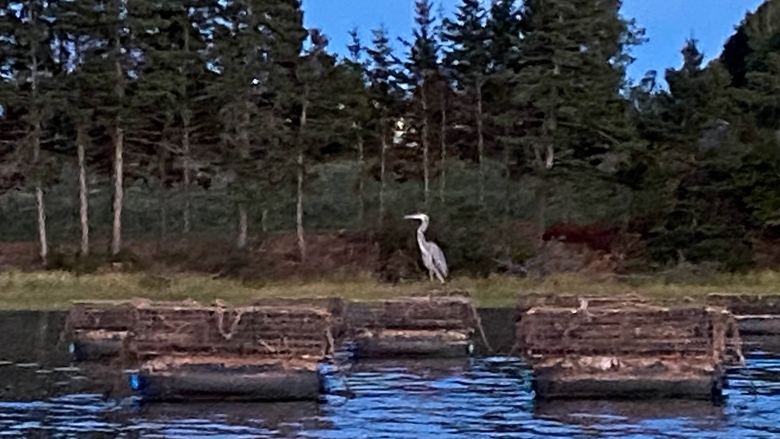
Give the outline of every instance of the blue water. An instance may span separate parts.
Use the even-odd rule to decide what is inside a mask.
[[[748,353],[746,368],[729,372],[729,387],[725,390],[726,402],[718,406],[702,401],[653,401],[631,402],[591,401],[536,403],[530,388],[530,375],[519,359],[497,357],[456,361],[358,363],[342,374],[328,378],[333,394],[324,397],[322,402],[259,404],[235,403],[166,404],[141,404],[131,396],[112,394],[108,389],[124,377],[111,375],[110,369],[98,370],[38,368],[33,364],[0,364],[0,438],[234,438],[312,438],[367,439],[400,438],[420,439],[473,438],[775,438],[780,437],[780,353],[758,350]]]

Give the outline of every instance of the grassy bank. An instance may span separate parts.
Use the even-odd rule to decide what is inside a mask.
[[[248,283],[197,275],[181,275],[166,277],[120,273],[85,275],[78,276],[67,272],[0,272],[0,309],[65,309],[75,300],[111,300],[143,297],[155,300],[183,300],[189,298],[207,304],[218,298],[237,305],[250,303],[253,298],[277,296],[293,297],[334,296],[358,300],[387,298],[439,290],[450,291],[467,290],[479,306],[512,306],[519,294],[538,293],[571,294],[617,294],[634,292],[655,297],[700,297],[711,292],[768,294],[780,292],[780,272],[764,271],[742,275],[675,276],[669,275],[616,277],[612,276],[556,275],[543,279],[519,279],[497,276],[487,279],[454,278],[443,288],[436,284],[425,282],[394,285],[378,283],[369,277],[298,282],[292,280],[269,283]]]

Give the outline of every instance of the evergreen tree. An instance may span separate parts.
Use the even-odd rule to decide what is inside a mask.
[[[84,53],[89,50],[91,36],[78,27],[78,21],[72,18],[65,19],[67,13],[74,13],[73,5],[59,3],[56,13],[58,17],[52,29],[59,43],[60,58],[59,63],[61,67],[53,78],[56,83],[56,110],[59,116],[68,122],[64,130],[66,137],[74,141],[76,149],[75,153],[78,168],[79,204],[79,219],[81,235],[80,244],[80,256],[87,256],[90,252],[90,233],[88,173],[88,163],[90,158],[94,157],[94,148],[91,148],[90,134],[95,116],[94,106],[99,104],[90,98],[93,94],[93,86],[87,71],[82,68]]]
[[[136,37],[138,49],[143,53],[143,58],[138,67],[138,78],[134,83],[131,105],[135,113],[144,116],[135,120],[131,136],[139,144],[146,146],[146,154],[158,157],[149,175],[158,174],[160,193],[161,232],[164,238],[167,227],[167,200],[165,196],[175,177],[167,171],[176,156],[181,158],[185,192],[184,233],[190,230],[189,186],[190,180],[191,141],[193,133],[193,102],[195,95],[194,80],[201,64],[198,53],[203,47],[200,33],[192,26],[190,10],[200,7],[200,0],[186,2],[172,1],[150,4],[139,2],[130,4],[129,16],[133,17],[132,32]]]
[[[630,26],[618,14],[620,1],[531,1],[526,3],[523,13],[524,33],[517,102],[529,104],[537,114],[528,120],[539,125],[531,133],[534,155],[540,158],[546,168],[551,168],[556,160],[569,159],[568,166],[593,166],[603,161],[607,152],[632,138],[631,128],[625,118],[625,104],[620,95],[624,80],[626,47],[635,42]]]
[[[513,166],[512,161],[523,163],[523,153],[520,140],[524,134],[518,122],[523,120],[526,106],[513,101],[513,91],[517,86],[520,59],[521,37],[521,29],[520,12],[514,0],[497,0],[491,4],[486,22],[488,40],[487,51],[488,55],[487,74],[483,96],[488,107],[486,112],[488,129],[495,141],[492,150],[486,150],[480,159],[485,159],[490,156],[500,156],[504,167],[505,190],[504,199],[504,210],[508,215],[511,209],[510,196],[511,187],[510,183],[520,166]]]
[[[327,38],[316,29],[311,29],[311,47],[300,60],[296,70],[297,86],[300,98],[297,106],[300,110],[295,145],[297,159],[296,178],[297,182],[296,201],[296,226],[300,256],[302,263],[306,258],[306,251],[303,220],[304,185],[307,172],[306,159],[318,155],[319,151],[333,134],[335,111],[340,103],[327,87],[332,84],[328,80],[334,71],[333,67],[334,61],[331,56],[326,53]]]
[[[758,127],[778,133],[778,142],[780,142],[780,102],[778,95],[780,88],[780,42],[770,41],[765,46],[758,48],[750,58],[750,62],[746,68],[745,79],[745,86],[738,89],[737,96],[744,109],[755,115],[755,120]]]
[[[26,166],[21,167],[32,181],[36,205],[39,254],[42,263],[47,264],[49,246],[46,221],[46,209],[44,199],[44,187],[47,182],[45,177],[55,170],[46,165],[53,165],[52,161],[47,162],[43,148],[46,123],[50,117],[54,107],[54,98],[52,78],[56,68],[52,51],[54,34],[49,29],[49,23],[54,20],[52,2],[31,1],[15,5],[19,8],[14,8],[7,4],[0,15],[0,32],[3,42],[0,46],[0,72],[6,79],[14,82],[16,87],[6,86],[1,89],[5,94],[2,98],[4,112],[10,115],[16,113],[19,117],[12,133],[4,132],[3,136],[8,140],[15,139],[18,155],[25,158]]]
[[[235,178],[231,186],[237,201],[239,221],[237,247],[242,248],[247,245],[248,227],[247,204],[255,193],[260,192],[278,179],[284,168],[278,161],[283,159],[282,148],[293,144],[295,130],[285,121],[291,118],[299,98],[294,87],[295,69],[305,35],[301,22],[300,3],[296,0],[256,0],[246,3],[230,3],[218,6],[212,19],[214,26],[209,63],[215,65],[219,72],[218,80],[209,86],[202,98],[211,99],[219,109],[219,118],[222,125],[221,146],[212,161]],[[259,174],[265,177],[258,181]]]
[[[467,95],[472,107],[473,120],[476,131],[477,152],[479,167],[479,180],[478,195],[480,204],[484,203],[485,153],[484,147],[485,141],[484,131],[483,88],[487,76],[489,59],[488,52],[488,30],[485,23],[486,11],[479,0],[463,0],[456,13],[455,20],[445,19],[443,27],[444,31],[442,36],[448,47],[444,60],[445,68],[454,72],[454,78],[459,90]]]
[[[134,114],[128,104],[126,93],[138,51],[134,47],[129,22],[133,17],[128,17],[125,0],[102,1],[94,0],[85,0],[76,2],[63,2],[58,5],[59,15],[63,27],[74,33],[72,38],[83,43],[82,50],[79,54],[80,59],[74,59],[77,68],[82,70],[88,79],[89,93],[85,98],[89,100],[93,111],[93,126],[110,138],[110,153],[105,155],[101,144],[99,155],[111,157],[113,183],[112,232],[110,251],[112,255],[117,255],[122,247],[122,213],[124,202],[125,159],[127,155],[126,130]]]
[[[183,2],[171,1],[153,4],[144,9],[136,23],[139,28],[137,34],[145,62],[141,68],[137,95],[139,104],[146,104],[149,111],[145,111],[147,125],[156,125],[157,133],[164,133],[157,148],[161,159],[160,176],[161,184],[172,183],[175,177],[164,175],[169,161],[175,161],[174,173],[181,176],[181,185],[184,189],[183,232],[188,233],[192,228],[190,191],[193,163],[197,157],[197,151],[193,151],[193,143],[198,137],[196,122],[196,100],[199,90],[198,78],[202,77],[205,69],[200,53],[206,48],[202,29],[208,13],[209,3],[204,0],[187,0]]]
[[[357,155],[357,182],[358,204],[357,222],[360,227],[364,226],[365,209],[364,204],[365,143],[367,126],[371,123],[366,83],[367,79],[367,62],[362,58],[366,49],[363,45],[356,28],[349,31],[351,41],[348,47],[349,59],[341,65],[343,73],[341,76],[343,89],[340,95],[346,97],[343,110],[349,113],[349,124],[348,131],[355,136],[349,140],[356,145]]]
[[[405,66],[409,73],[407,80],[412,91],[413,101],[418,101],[411,113],[412,125],[419,134],[418,138],[422,153],[423,195],[425,207],[429,206],[430,194],[430,153],[432,117],[430,113],[431,105],[431,93],[435,75],[439,72],[438,59],[439,48],[435,36],[438,31],[434,25],[435,21],[432,11],[433,4],[431,0],[415,0],[415,22],[417,26],[413,31],[413,42],[405,42],[410,49],[409,56]]]
[[[619,160],[626,146],[635,140],[635,133],[628,117],[626,102],[620,94],[624,84],[625,67],[629,59],[626,53],[627,48],[638,41],[633,26],[619,15],[620,1],[556,0],[552,1],[530,0],[524,4],[522,23],[521,59],[512,94],[513,104],[526,110],[526,115],[522,120],[526,130],[523,142],[536,161],[535,172],[545,180],[551,177],[555,165],[558,174],[565,173],[567,179],[588,179],[603,173],[611,174],[615,167],[609,163]],[[540,192],[540,226],[544,226],[546,190]],[[549,182],[543,182],[542,189],[548,186]]]
[[[393,53],[386,29],[383,27],[372,31],[373,36],[372,41],[373,46],[367,50],[370,60],[368,72],[369,84],[369,93],[371,104],[374,109],[374,116],[377,121],[377,128],[380,146],[379,173],[380,188],[379,193],[379,210],[380,226],[385,213],[386,199],[387,157],[390,144],[389,136],[394,125],[394,118],[398,116],[403,102],[404,94],[401,84],[403,77],[399,69],[401,63]]]
[[[679,69],[668,69],[666,75],[669,91],[658,96],[659,116],[654,124],[652,143],[655,165],[645,188],[657,192],[656,202],[651,207],[661,222],[651,231],[649,245],[654,259],[665,262],[686,260],[696,263],[711,261],[722,263],[733,269],[744,265],[750,246],[744,238],[749,226],[750,218],[744,201],[745,196],[736,179],[743,153],[738,141],[730,132],[731,95],[728,89],[730,78],[727,72],[718,62],[703,69],[702,62],[703,58],[694,40],[688,40],[682,51],[683,63]]]
[[[249,183],[253,173],[251,143],[253,128],[261,126],[260,112],[252,98],[254,80],[264,71],[260,56],[247,56],[246,54],[262,53],[264,43],[261,32],[257,29],[259,22],[258,15],[250,14],[250,5],[243,2],[232,2],[218,5],[213,12],[215,16],[212,20],[221,22],[212,29],[208,62],[218,70],[218,78],[205,91],[201,98],[210,100],[218,115],[222,127],[219,140],[220,148],[213,152],[212,163],[221,171],[232,177],[230,189],[236,203],[238,214],[238,234],[236,244],[238,248],[245,248],[248,240],[248,218],[247,205],[254,190]]]
[[[738,174],[740,185],[749,191],[748,198],[755,226],[761,238],[777,239],[780,216],[780,194],[777,189],[780,178],[780,162],[778,156],[780,141],[780,101],[778,97],[780,82],[777,75],[780,70],[780,42],[777,31],[773,25],[780,13],[778,2],[765,2],[755,13],[749,15],[726,45],[720,59],[732,76],[732,93],[738,106],[736,113],[743,117],[732,119],[741,139],[749,144],[744,146],[747,151]]]

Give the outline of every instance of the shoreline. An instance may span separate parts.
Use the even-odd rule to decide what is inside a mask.
[[[700,302],[708,295],[714,293],[722,294],[775,295],[780,294],[780,272],[774,271],[753,272],[743,275],[727,275],[723,274],[675,279],[658,275],[632,276],[560,274],[541,279],[522,279],[505,276],[494,276],[484,279],[457,277],[450,279],[446,285],[424,281],[394,284],[380,283],[369,275],[333,277],[328,279],[309,280],[295,279],[267,281],[255,280],[217,279],[209,275],[180,273],[161,275],[140,272],[79,275],[63,271],[0,271],[0,310],[66,310],[74,301],[93,300],[126,300],[134,298],[167,301],[193,300],[205,304],[212,303],[218,299],[233,305],[246,305],[259,298],[278,297],[339,297],[346,300],[380,300],[392,297],[466,293],[477,308],[516,307],[521,297],[541,295],[574,295],[607,296],[634,294],[646,296],[651,299],[681,301],[692,303]]]

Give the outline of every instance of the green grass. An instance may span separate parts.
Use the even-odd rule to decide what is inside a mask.
[[[694,299],[713,292],[730,293],[774,294],[780,292],[780,272],[765,271],[739,275],[720,274],[679,279],[659,275],[618,277],[612,276],[557,275],[542,279],[518,279],[500,276],[484,279],[454,278],[444,288],[436,283],[421,282],[392,285],[379,283],[367,276],[352,278],[338,278],[304,282],[291,280],[265,283],[245,283],[199,275],[180,275],[163,278],[137,273],[116,273],[81,275],[55,271],[27,272],[12,271],[0,273],[0,309],[65,309],[75,300],[116,300],[140,297],[155,300],[178,300],[191,299],[207,304],[218,298],[235,305],[249,304],[253,299],[265,297],[298,297],[337,296],[345,299],[366,300],[424,294],[434,291],[468,291],[478,306],[513,306],[519,295],[533,293],[608,295],[633,292],[659,298],[690,297]]]

